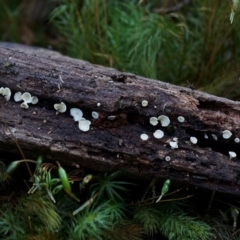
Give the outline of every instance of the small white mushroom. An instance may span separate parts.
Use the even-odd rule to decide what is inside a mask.
[[[229,155],[230,159],[235,158],[236,158],[237,154],[235,152],[231,151],[229,151]]]
[[[174,136],[173,141],[178,142],[178,138],[176,136],[175,138]]]
[[[99,116],[98,112],[94,111],[92,112],[92,116],[94,119],[98,119],[99,117]]]
[[[140,138],[144,141],[148,140],[148,135],[146,134],[142,134],[141,133]]]
[[[32,97],[32,102],[30,103],[34,104],[37,104],[39,100],[37,100],[39,99],[35,96]]]
[[[98,102],[97,105],[99,108],[101,105],[101,103]]]
[[[170,120],[167,116],[163,115],[160,115],[158,118],[158,119],[161,123],[162,128],[163,127],[167,127],[170,123]]]
[[[16,92],[14,96],[14,101],[17,102],[22,101],[22,93],[20,92]]]
[[[30,108],[28,107],[30,106],[26,103],[25,102],[21,103],[20,107],[26,109]]]
[[[212,138],[216,141],[218,140],[218,137],[214,134],[212,134]]]
[[[115,115],[111,115],[106,118],[111,121],[112,121],[116,119],[116,116]]]
[[[84,132],[86,132],[90,130],[90,128],[91,122],[88,120],[81,119],[79,122],[79,129]]]
[[[153,134],[155,138],[160,139],[164,136],[164,132],[160,130],[156,130]]]
[[[229,139],[232,135],[232,133],[228,130],[224,130],[222,133],[223,138],[225,139]]]
[[[185,121],[185,118],[181,116],[179,116],[178,119],[179,122],[182,123]]]
[[[144,107],[148,106],[148,101],[147,100],[143,100],[141,103],[142,106]]]
[[[58,113],[62,113],[66,112],[67,108],[65,103],[63,102],[55,104],[54,103],[54,108],[57,112]]]
[[[190,140],[192,144],[197,144],[198,140],[196,137],[190,137]]]
[[[175,141],[170,141],[169,144],[172,149],[178,148],[178,143]]]
[[[0,94],[3,95],[6,101],[9,101],[11,96],[11,90],[10,89],[6,87],[6,88],[1,87],[0,90]]]
[[[158,119],[155,117],[151,117],[150,120],[150,124],[154,126],[156,126],[158,123]]]
[[[235,138],[234,141],[235,143],[239,143],[240,141],[240,139],[239,138]]]
[[[80,109],[76,108],[71,108],[70,111],[70,115],[73,117],[74,121],[80,121],[82,119],[83,113]]]
[[[204,137],[206,139],[208,139],[208,136],[205,132]]]
[[[170,161],[171,159],[171,157],[170,156],[166,156],[165,159],[166,161]]]

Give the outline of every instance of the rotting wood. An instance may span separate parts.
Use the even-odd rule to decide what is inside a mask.
[[[13,93],[18,92],[29,92],[41,100],[37,105],[32,105],[26,110],[21,109],[19,103],[14,102],[13,97],[8,102],[0,95],[0,104],[1,114],[8,124],[26,155],[35,158],[41,154],[49,161],[57,161],[69,164],[75,164],[92,169],[106,172],[120,169],[139,177],[156,178],[162,179],[169,178],[176,181],[236,195],[240,195],[240,158],[239,143],[234,143],[234,138],[240,137],[240,103],[217,97],[199,91],[181,87],[119,71],[63,56],[52,51],[27,47],[9,45],[8,47],[0,47],[0,87],[9,87]],[[68,112],[72,106],[83,110],[84,116],[92,122],[90,131],[82,133]],[[18,152],[11,135],[1,120],[0,125],[0,149],[9,152]],[[157,117],[162,114],[167,115],[171,121],[170,127],[164,128],[159,125],[155,126],[150,125],[149,118],[153,116]],[[66,103],[68,109],[66,113],[56,115],[53,105],[62,101]],[[162,139],[153,138],[153,132],[157,129],[161,129],[165,134]],[[169,143],[174,137],[178,138],[178,149],[171,149]],[[233,135],[229,140],[223,139],[222,134],[223,130],[230,130]],[[238,158],[231,160],[229,159],[228,151],[236,151]],[[190,143],[190,136],[197,137],[199,142],[195,145]],[[139,136],[145,132],[150,138],[146,141],[142,141]],[[92,110],[99,113],[99,119],[92,119],[91,114]],[[144,99],[148,101],[148,107],[142,107],[141,103]],[[185,120],[182,124],[177,120],[178,116],[183,116]],[[110,115],[115,115],[116,119],[111,121],[106,118]],[[218,137],[217,141],[213,139],[212,133]],[[166,156],[172,160],[165,161]],[[203,138],[206,133],[209,139]]]

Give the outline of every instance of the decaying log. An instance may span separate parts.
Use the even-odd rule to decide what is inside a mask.
[[[24,47],[9,47],[0,47],[0,87],[9,87],[12,92],[11,101],[7,101],[0,95],[1,118],[0,123],[0,149],[9,152],[18,151],[11,135],[2,120],[6,121],[26,156],[35,158],[41,154],[49,161],[60,161],[70,164],[75,164],[92,169],[102,171],[110,171],[121,169],[138,177],[163,178],[169,178],[173,180],[227,193],[240,195],[240,157],[239,144],[234,139],[240,137],[240,103],[213,96],[200,91],[185,88],[119,71],[63,56],[55,52],[47,50]],[[19,103],[13,101],[13,94],[18,91],[31,93],[32,96],[37,96],[40,100],[37,105],[30,105],[28,109],[21,109]],[[69,110],[74,107],[82,109],[85,118],[91,121],[91,129],[87,132],[83,132],[78,129],[78,125],[69,114]],[[157,117],[164,114],[171,119],[170,127],[162,127],[160,123],[156,126],[152,126],[149,122],[150,117]],[[52,105],[60,102],[66,103],[68,109],[66,113],[57,114]],[[164,137],[160,139],[154,138],[153,134],[156,129],[161,129],[164,133]],[[224,139],[221,133],[225,130],[231,131],[232,135],[230,139]],[[177,137],[178,148],[172,149],[168,143]],[[149,136],[148,141],[142,141],[140,136],[143,132]],[[92,111],[99,112],[99,118],[94,120],[91,116]],[[237,158],[229,159],[229,151],[236,152]],[[198,143],[193,145],[190,141],[191,136],[198,138]],[[143,100],[149,101],[147,108],[140,105]],[[177,120],[179,116],[186,118],[183,124]],[[116,116],[115,121],[108,120],[108,116]],[[166,161],[167,155],[172,160]]]

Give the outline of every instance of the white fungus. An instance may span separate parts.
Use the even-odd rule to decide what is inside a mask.
[[[16,92],[14,95],[14,101],[17,102],[22,101],[22,93],[20,92]]]
[[[116,116],[115,115],[111,115],[106,118],[111,121],[112,121],[116,119]]]
[[[99,117],[99,116],[98,112],[94,111],[92,112],[92,116],[94,119],[98,119]]]
[[[181,116],[180,116],[177,118],[180,123],[183,123],[185,120],[185,118]]]
[[[172,149],[178,148],[178,143],[175,141],[170,141],[169,144]]]
[[[158,123],[158,119],[155,117],[151,117],[150,120],[150,124],[154,126],[156,126]]]
[[[165,159],[166,161],[170,161],[171,159],[171,157],[170,156],[166,156]]]
[[[22,94],[20,93],[22,92],[17,92],[16,94],[15,92],[14,99],[17,103],[18,102],[23,100],[23,103],[19,106],[22,108],[28,109],[29,108],[28,104],[37,104],[38,102],[38,98],[34,96],[31,96],[31,94],[27,92],[26,92]]]
[[[160,130],[156,130],[153,134],[155,138],[160,139],[164,136],[164,132]]]
[[[142,134],[141,133],[140,138],[144,141],[148,140],[148,135],[146,134]]]
[[[212,138],[216,141],[218,140],[218,137],[214,134],[212,134]]]
[[[223,138],[225,139],[229,139],[232,135],[232,133],[228,130],[224,130],[222,133]]]
[[[235,158],[237,155],[235,152],[231,151],[229,151],[229,155],[230,159]]]
[[[147,100],[143,100],[141,103],[142,106],[144,107],[148,106],[148,101]]]
[[[54,103],[54,108],[57,112],[58,113],[62,113],[66,112],[67,108],[65,103],[63,102],[55,104]]]
[[[79,122],[79,129],[84,132],[91,130],[90,129],[91,122],[89,120],[81,119]]]
[[[6,101],[9,101],[11,96],[11,90],[10,89],[6,87],[6,88],[1,87],[0,90],[0,94],[3,95]]]
[[[239,138],[235,138],[234,141],[235,143],[239,143],[240,141],[240,139]]]
[[[101,105],[101,103],[98,102],[97,105],[99,108]]]
[[[173,141],[178,142],[178,138],[176,136],[175,138],[174,136]]]
[[[170,120],[167,116],[163,115],[160,115],[158,118],[158,119],[161,123],[162,128],[163,127],[167,127],[170,123]]]
[[[197,144],[198,140],[196,137],[190,137],[190,140],[192,144]]]
[[[208,139],[208,136],[205,132],[204,137],[206,139]]]
[[[71,108],[70,111],[70,115],[73,117],[74,121],[80,121],[82,119],[83,115],[83,113],[80,109],[76,108]]]

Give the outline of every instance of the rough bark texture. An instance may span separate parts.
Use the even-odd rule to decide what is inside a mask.
[[[96,170],[109,171],[120,169],[139,177],[162,178],[169,178],[173,180],[192,184],[213,190],[240,195],[240,166],[238,157],[233,160],[229,159],[228,151],[234,151],[240,156],[239,143],[235,143],[234,139],[240,136],[240,103],[213,96],[199,91],[181,87],[158,81],[148,79],[132,74],[120,72],[114,69],[99,66],[64,56],[52,51],[25,47],[1,45],[0,50],[0,87],[9,87],[13,94],[8,102],[0,95],[1,117],[6,121],[27,157],[35,157],[41,154],[48,160],[64,162],[70,164],[76,164]],[[11,135],[1,119],[0,124],[0,149],[5,151],[14,152],[18,151]],[[13,97],[14,93],[19,91],[28,92],[40,99],[38,105],[30,105],[29,109],[20,109],[20,103],[14,102]],[[69,113],[71,107],[82,109],[85,118],[91,120],[91,129],[87,132],[81,132]],[[150,117],[162,115],[168,115],[171,121],[170,126],[165,128],[160,125],[152,126],[149,122]],[[53,104],[64,101],[68,108],[66,113],[56,115]],[[153,132],[157,129],[163,130],[165,135],[162,139],[153,138]],[[233,134],[231,138],[227,140],[223,139],[222,134],[223,130],[230,130]],[[171,149],[169,143],[174,137],[178,139],[178,149]],[[100,118],[95,120],[90,116],[92,111],[98,111]],[[189,140],[192,135],[198,138],[198,144],[192,145]],[[139,136],[145,132],[150,138],[146,141],[142,141]],[[141,105],[142,100],[147,100],[149,104],[146,108]],[[186,120],[182,123],[177,121],[178,116],[183,116]],[[115,120],[111,121],[106,118],[111,115],[117,116]],[[216,135],[218,139],[214,141],[212,134]],[[170,157],[170,161],[165,160],[166,155]],[[206,133],[209,139],[203,138]]]

